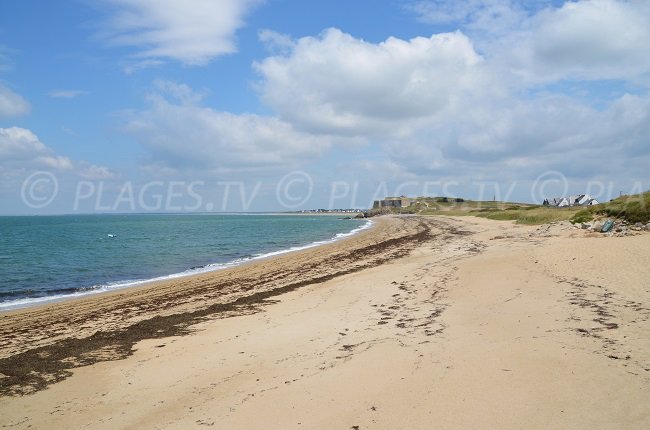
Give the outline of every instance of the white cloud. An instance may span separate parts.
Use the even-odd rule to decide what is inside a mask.
[[[64,212],[77,211],[76,204],[73,208],[73,192],[79,184],[80,179],[95,181],[111,179],[117,176],[105,166],[98,166],[82,161],[78,161],[56,154],[54,150],[46,145],[31,130],[19,127],[0,128],[0,198],[4,211],[22,213],[34,209],[38,211]],[[62,191],[57,199],[58,190]],[[48,206],[53,200],[55,205]]]
[[[260,40],[264,44],[267,49],[273,53],[282,53],[284,54],[288,52],[295,46],[295,42],[290,36],[273,31],[268,29],[265,29],[260,31],[258,35]]]
[[[557,2],[557,0],[466,0],[462,1],[452,0],[416,0],[405,4],[406,10],[414,13],[419,21],[430,24],[448,26],[461,29],[467,34],[471,36],[477,35],[475,42],[481,48],[499,38],[504,36],[513,31],[518,31],[525,27],[529,17]]]
[[[478,12],[460,6],[449,19],[465,20],[474,39],[485,35],[481,29],[490,11],[499,6],[510,7],[512,14],[524,17],[522,23],[506,20],[501,29],[507,34],[499,39],[492,30],[483,40],[488,46],[478,54],[470,38],[462,32],[436,34],[429,38],[416,38],[408,41],[391,38],[382,43],[369,43],[332,28],[317,37],[305,37],[289,43],[282,39],[285,50],[254,65],[261,77],[259,87],[262,98],[283,120],[308,133],[360,137],[370,142],[403,172],[412,172],[426,177],[431,175],[527,178],[553,168],[581,178],[599,175],[614,175],[618,178],[644,176],[645,165],[650,161],[647,137],[650,133],[650,96],[642,91],[637,96],[620,91],[629,83],[638,83],[650,70],[650,52],[646,56],[647,28],[641,25],[647,7],[640,2],[618,3],[604,0],[570,3],[559,9],[515,9],[512,2],[485,1],[470,2],[470,6],[482,5]],[[590,93],[589,82],[614,78],[623,80],[618,87],[611,87],[605,98]],[[562,89],[563,79],[586,79],[585,94],[575,95]],[[556,54],[564,44],[570,46],[575,57]],[[599,31],[594,25],[603,27],[606,37],[592,36]],[[274,41],[274,34],[262,39]],[[544,49],[534,43],[548,43]],[[559,85],[545,87],[544,82]],[[531,55],[521,56],[528,49]]]
[[[20,95],[14,92],[4,85],[0,84],[0,118],[7,117],[13,117],[23,115],[29,112],[30,108],[30,104]]]
[[[440,34],[428,38],[420,37],[406,41],[392,37],[379,44],[368,43],[335,29],[329,29],[319,37],[307,37],[299,39],[287,54],[269,57],[254,66],[262,77],[260,86],[263,100],[284,119],[301,128],[313,132],[330,133],[353,136],[375,136],[379,135],[402,136],[409,134],[414,121],[433,116],[454,103],[457,96],[481,84],[481,57],[475,52],[469,39],[460,32]]]
[[[87,93],[86,91],[78,90],[55,90],[50,92],[49,91],[48,96],[54,98],[65,98],[67,99],[74,98]]]
[[[105,166],[98,166],[82,161],[74,161],[67,157],[56,154],[53,149],[41,142],[37,135],[28,129],[17,127],[0,128],[0,172],[4,175],[10,175],[14,172],[19,172],[42,169],[52,170],[69,173],[89,179],[107,179],[115,177],[114,173]]]
[[[567,1],[559,7],[552,6],[559,2],[548,0],[470,0],[461,2],[450,0],[421,0],[406,4],[407,8],[415,13],[421,21],[436,24],[449,24],[458,26],[475,41],[481,52],[489,56],[494,64],[501,62],[502,67],[514,69],[520,76],[535,82],[551,82],[563,79],[634,79],[649,83],[650,49],[650,2],[637,0],[589,0]]]
[[[154,101],[160,100],[164,95],[170,99],[175,100],[180,104],[185,105],[196,105],[200,104],[206,94],[204,91],[197,91],[190,87],[189,85],[165,80],[158,79],[153,82],[154,92],[150,94],[150,98]]]
[[[406,4],[406,9],[414,13],[420,21],[433,24],[441,24],[465,22],[469,17],[477,8],[477,1],[463,1],[463,2],[443,0],[426,0],[424,1],[417,1]]]
[[[7,164],[29,164],[38,167],[50,168],[64,170],[70,170],[73,166],[72,162],[69,158],[55,155],[52,150],[43,144],[34,133],[27,129],[16,127],[0,128],[0,163]]]
[[[272,116],[227,113],[204,105],[202,95],[186,85],[157,81],[147,109],[129,112],[124,130],[135,137],[146,150],[145,168],[150,174],[200,172],[231,174],[304,166],[344,143],[364,141],[367,152],[382,155],[362,165],[394,178],[416,174],[424,177],[531,178],[550,168],[583,178],[599,175],[641,177],[649,160],[647,137],[650,133],[650,96],[642,89],[650,80],[650,34],[646,22],[650,22],[650,2],[616,2],[612,0],[576,1],[554,9],[551,1],[475,0],[460,2],[418,1],[421,19],[439,25],[456,25],[463,30],[404,40],[391,37],[380,43],[371,43],[332,28],[317,36],[297,39],[266,29],[258,35],[272,54],[253,65],[261,78],[257,84],[262,101],[274,112]],[[173,58],[190,65],[198,62],[156,50],[155,42],[141,52],[142,62]],[[613,79],[623,82],[605,98],[590,94],[589,83]],[[568,79],[588,86],[580,97],[561,88]],[[630,84],[641,85],[636,95],[626,93]],[[130,28],[138,35],[144,27],[133,24]],[[137,45],[127,38],[119,43]]]
[[[627,157],[634,158],[641,156],[650,157],[650,99],[648,95],[642,97],[626,94],[613,102],[609,109],[603,113],[604,120],[599,123],[595,133],[600,137],[601,142],[605,142],[620,153]]]
[[[497,103],[474,106],[466,105],[463,118],[452,119],[440,126],[420,129],[417,137],[408,142],[391,142],[385,149],[393,161],[421,175],[465,175],[480,177],[520,179],[534,177],[547,170],[557,170],[574,177],[586,178],[596,175],[607,175],[618,178],[630,177],[643,178],[650,155],[647,144],[647,137],[650,133],[650,98],[628,95],[623,95],[602,111],[564,96],[549,95],[531,100],[511,99],[510,103]]]
[[[80,162],[78,168],[78,175],[86,179],[93,180],[101,180],[112,179],[117,177],[116,173],[112,171],[106,166],[100,166],[84,162]]]
[[[135,47],[139,50],[134,56],[145,61],[137,62],[135,68],[151,65],[151,60],[170,59],[176,60],[186,65],[205,65],[215,57],[236,52],[235,33],[243,24],[243,17],[261,0],[195,0],[191,1],[177,0],[104,0],[113,7],[113,14],[107,21],[102,35],[111,45]]]
[[[189,171],[203,171],[216,173],[285,168],[322,155],[331,143],[331,139],[323,136],[314,136],[296,131],[291,125],[277,118],[248,114],[237,115],[212,109],[201,104],[201,95],[194,92],[186,85],[157,80],[155,84],[156,91],[149,96],[149,109],[129,113],[123,131],[134,136],[148,151],[152,159],[151,164],[174,169],[181,167]]]
[[[650,78],[650,3],[645,1],[632,1],[595,0],[591,1],[568,2],[558,9],[549,9],[541,12],[531,19],[530,28],[517,45],[516,54],[523,61],[523,74],[532,75],[541,80],[574,79],[633,79],[645,76]]]
[[[498,22],[502,27],[504,23],[512,22],[513,17],[519,17],[524,14],[522,2],[516,3],[510,0],[467,0],[463,1],[447,0],[421,0],[406,4],[406,8],[416,14],[419,20],[427,23],[438,24],[468,24],[487,21],[489,18],[493,22]]]
[[[157,67],[166,63],[162,60],[148,59],[144,60],[135,62],[126,62],[123,66],[123,71],[128,75],[135,73],[140,70],[153,67]]]

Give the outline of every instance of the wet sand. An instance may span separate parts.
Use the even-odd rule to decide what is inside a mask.
[[[15,428],[305,428],[467,428],[647,428],[650,411],[650,234],[619,238],[594,237],[564,225],[536,228],[474,218],[402,218],[379,218],[377,227],[344,241],[219,272],[167,282],[0,316],[0,422],[1,426]]]

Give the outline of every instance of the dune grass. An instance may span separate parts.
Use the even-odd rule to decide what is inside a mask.
[[[631,223],[645,223],[650,222],[650,191],[639,194],[622,196],[609,202],[585,208],[575,214],[571,222],[586,222],[600,216],[623,219]]]
[[[434,198],[417,198],[414,206],[395,211],[399,213],[405,213],[425,215],[470,216],[476,216],[496,220],[509,220],[524,224],[540,224],[571,219],[581,208],[551,208],[543,206],[524,203],[489,201],[480,201],[464,200],[460,202],[450,199],[445,200],[439,197]]]
[[[548,223],[569,220],[580,210],[577,208],[552,208],[541,206],[526,208],[528,209],[497,211],[485,213],[469,213],[472,215],[497,220],[513,220],[520,224],[533,225],[544,224]]]
[[[641,222],[645,223],[650,222],[650,191],[640,194],[623,196],[612,201],[589,207],[567,207],[561,208],[521,203],[489,201],[474,201],[468,200],[458,201],[441,197],[421,197],[416,199],[416,203],[412,207],[390,210],[394,213],[429,215],[465,216],[474,216],[497,220],[509,220],[521,224],[536,225],[562,221],[570,221],[574,223],[588,222],[598,217],[607,217],[624,219],[631,223]]]

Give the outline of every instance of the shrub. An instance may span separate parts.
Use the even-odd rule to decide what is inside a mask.
[[[593,219],[593,215],[591,211],[589,209],[585,209],[576,213],[570,220],[570,222],[574,224],[579,223],[583,223],[591,221]]]
[[[624,196],[607,203],[595,207],[596,213],[605,215],[610,217],[623,218],[632,223],[640,222],[644,223],[650,221],[650,191],[642,194],[629,196]]]

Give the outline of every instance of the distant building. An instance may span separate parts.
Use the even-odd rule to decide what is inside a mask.
[[[549,199],[544,200],[543,204],[546,206],[560,207],[579,206],[588,206],[595,205],[599,204],[599,202],[587,194],[582,194],[578,195],[574,195],[566,197],[556,197],[549,200]]]
[[[553,198],[551,206],[563,207],[570,206],[569,201],[567,198],[563,197],[555,197],[557,198]]]
[[[600,203],[594,198],[586,194],[583,195],[575,196],[574,204],[576,205],[585,206],[596,205]]]
[[[399,208],[409,207],[413,203],[414,199],[403,196],[398,197],[387,197],[382,200],[378,200],[374,201],[373,205],[373,209],[388,208],[392,207]]]

